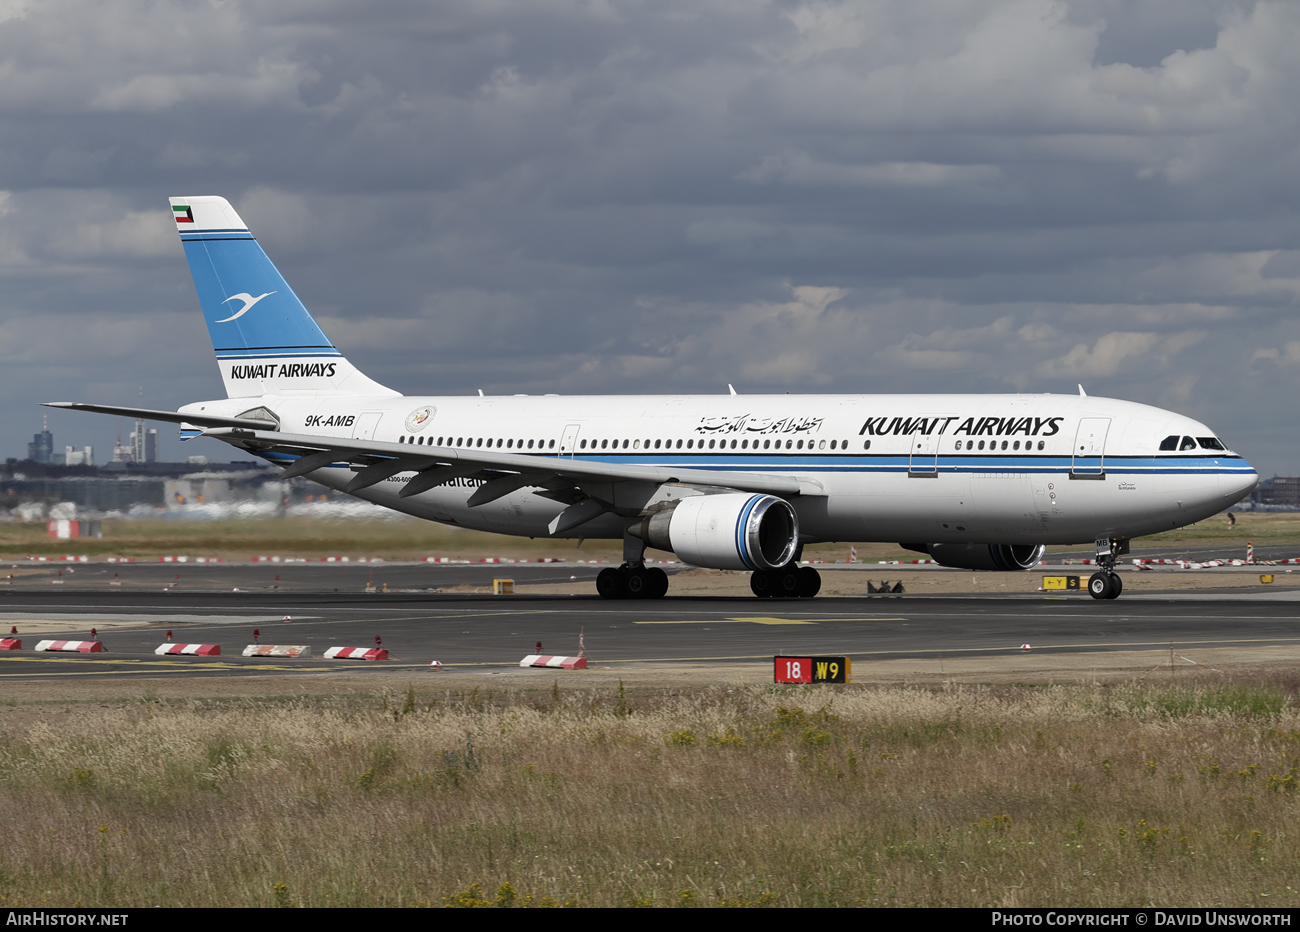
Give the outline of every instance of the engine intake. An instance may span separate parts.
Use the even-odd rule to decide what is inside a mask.
[[[951,567],[976,570],[1007,571],[1027,570],[1033,568],[1042,559],[1046,545],[944,544],[902,545],[906,548],[928,553],[939,565]]]
[[[798,525],[796,513],[788,502],[771,494],[719,493],[684,498],[674,509],[653,514],[630,531],[653,547],[673,552],[683,561],[699,567],[735,570],[768,570],[780,568],[791,562],[798,548]]]

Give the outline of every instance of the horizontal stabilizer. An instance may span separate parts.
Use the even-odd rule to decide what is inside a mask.
[[[239,427],[262,430],[275,430],[279,426],[276,422],[257,418],[227,417],[139,408],[68,402],[43,403],[43,406],[182,424],[190,424],[196,427],[210,428],[219,427]]]

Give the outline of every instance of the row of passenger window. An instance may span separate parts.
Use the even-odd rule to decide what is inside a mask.
[[[705,439],[693,439],[675,441],[658,439],[634,440],[625,439],[580,441],[579,450],[634,449],[672,449],[681,450],[706,449]],[[769,438],[762,441],[761,450],[775,449],[798,450],[809,450],[818,449],[825,450],[829,446],[827,441],[785,439],[783,448],[781,438],[774,441]],[[760,441],[745,439],[718,440],[714,438],[707,441],[707,449],[760,450]],[[829,450],[848,449],[849,441],[830,440]]]
[[[985,450],[986,441],[981,440],[977,442],[973,440],[963,441],[958,440],[955,445],[955,450]],[[1012,441],[1002,440],[1000,449],[1005,451],[1009,449],[1017,451],[1021,449],[1021,440]],[[998,441],[988,441],[988,447],[990,451],[998,449]],[[1034,448],[1034,441],[1024,441],[1024,449],[1028,451]],[[1039,440],[1036,447],[1040,451],[1045,450],[1045,441]]]
[[[432,446],[443,447],[444,441],[448,447],[487,448],[525,449],[525,440],[521,439],[517,440],[513,439],[504,440],[500,438],[492,439],[483,438],[445,437],[439,436],[435,442],[433,437],[428,438],[428,445]],[[526,443],[528,450],[555,449],[555,440],[546,441],[529,439]],[[425,437],[399,436],[399,443],[425,445]]]

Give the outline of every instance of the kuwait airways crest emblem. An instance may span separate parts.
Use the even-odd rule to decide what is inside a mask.
[[[405,426],[408,432],[415,433],[420,431],[433,419],[436,414],[436,408],[431,406],[425,406],[417,409],[411,412],[407,417],[405,421]]]

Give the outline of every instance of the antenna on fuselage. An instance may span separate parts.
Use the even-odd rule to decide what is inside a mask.
[[[728,388],[731,396],[735,396],[738,394],[734,388],[731,383],[728,383]]]
[[[1079,385],[1078,383],[1079,395],[1083,397],[1087,397],[1083,387],[1080,383]]]

